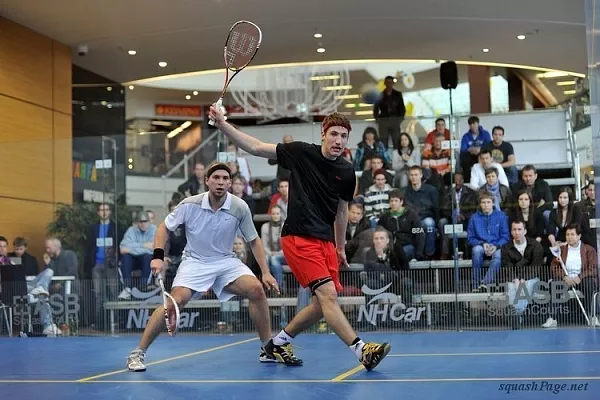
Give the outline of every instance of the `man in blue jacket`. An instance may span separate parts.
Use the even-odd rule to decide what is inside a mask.
[[[460,159],[460,165],[466,180],[470,179],[472,166],[477,163],[480,152],[484,145],[492,142],[491,136],[489,132],[480,126],[478,116],[472,116],[468,119],[469,131],[464,134],[461,140]]]
[[[507,244],[510,239],[508,221],[508,217],[501,211],[495,208],[493,195],[483,192],[480,196],[480,209],[471,218],[468,225],[467,236],[468,243],[472,248],[472,270],[473,291],[483,291],[487,289],[486,285],[493,284],[501,267],[501,248]],[[481,271],[485,257],[491,258],[491,260],[488,271],[482,281],[481,277]]]

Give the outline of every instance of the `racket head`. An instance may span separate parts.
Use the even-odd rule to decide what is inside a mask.
[[[252,61],[259,49],[262,41],[262,32],[257,25],[249,21],[242,20],[237,22],[231,27],[225,43],[224,52],[225,63],[226,69],[235,72],[241,71]]]
[[[163,303],[165,323],[168,332],[170,336],[174,336],[178,330],[180,319],[180,311],[176,301],[165,289],[163,281],[161,276],[159,274],[158,281],[162,292],[163,298]]]
[[[179,308],[177,304],[171,295],[165,292],[164,296],[165,298],[165,322],[168,332],[170,336],[174,336],[177,332],[179,326],[180,320],[180,312]]]

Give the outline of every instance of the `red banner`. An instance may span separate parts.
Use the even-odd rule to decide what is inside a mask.
[[[203,115],[202,110],[202,106],[196,106],[174,105],[157,104],[155,107],[155,113],[157,116],[174,117],[185,117],[202,118]]]

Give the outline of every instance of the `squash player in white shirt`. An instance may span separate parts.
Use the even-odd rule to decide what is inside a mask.
[[[168,234],[168,230],[174,230],[180,225],[185,224],[187,242],[180,267],[173,282],[171,294],[181,309],[197,294],[212,289],[220,301],[225,302],[235,295],[248,298],[250,316],[256,326],[262,343],[259,360],[263,362],[275,362],[275,357],[264,351],[264,345],[271,339],[270,313],[265,291],[253,272],[236,257],[233,251],[233,244],[239,230],[249,244],[262,272],[262,283],[270,290],[280,292],[275,278],[270,274],[262,241],[256,231],[248,205],[241,199],[227,192],[231,185],[231,170],[224,164],[214,164],[208,169],[205,179],[209,191],[185,199],[167,216],[157,229],[154,244],[155,248],[151,267],[155,275],[162,273],[164,266],[164,247]],[[146,367],[144,363],[145,353],[151,344],[165,328],[163,308],[161,304],[154,312],[136,348],[128,355],[127,366],[128,371],[145,371]]]

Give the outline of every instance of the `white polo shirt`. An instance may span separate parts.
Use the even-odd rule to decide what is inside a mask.
[[[180,225],[184,223],[187,242],[184,254],[204,262],[212,262],[231,257],[235,257],[233,250],[233,244],[238,232],[249,242],[257,238],[258,234],[254,225],[250,210],[246,202],[234,195],[227,193],[225,202],[215,213],[210,206],[208,192],[185,198],[165,219],[165,224],[168,230],[173,231]]]

